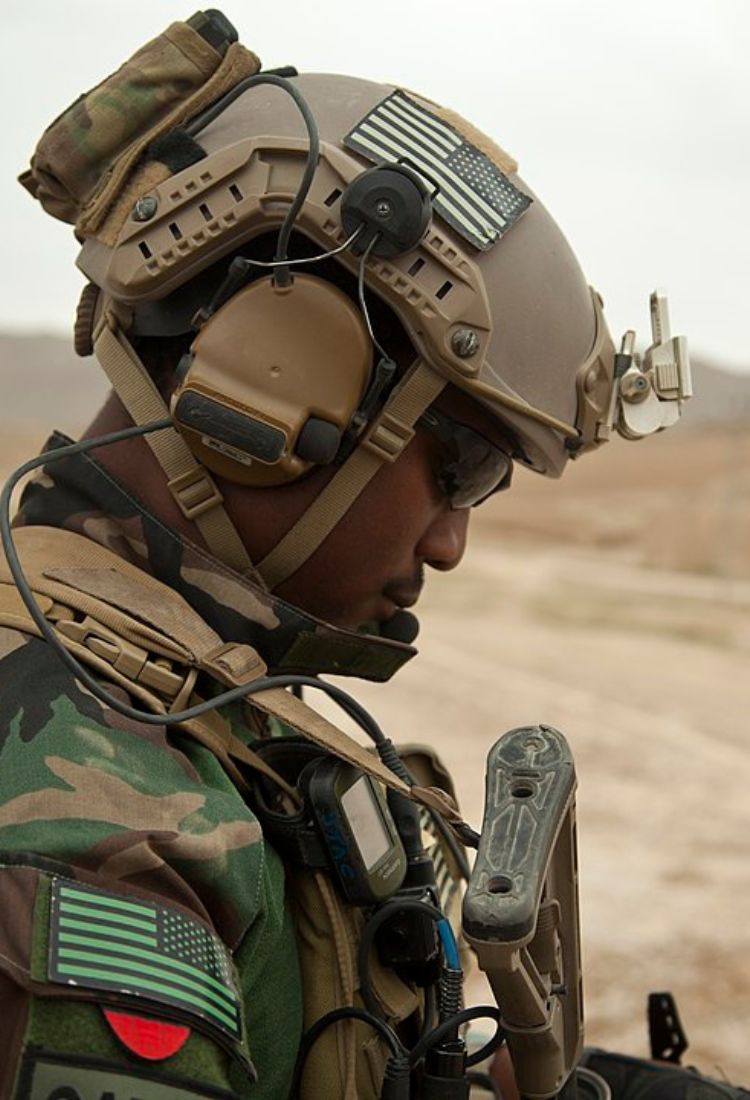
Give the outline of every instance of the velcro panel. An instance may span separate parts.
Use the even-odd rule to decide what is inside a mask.
[[[33,947],[34,913],[38,874],[36,868],[23,866],[5,867],[0,865],[0,911],[2,915],[0,922],[0,969],[5,970],[12,980],[27,989],[31,980]]]
[[[231,956],[218,937],[200,922],[178,910],[140,898],[118,894],[55,878],[51,886],[48,971],[49,982],[125,995],[178,1008],[189,1016],[198,1017],[204,1026],[218,1030],[235,1043],[243,1042],[241,1006]]]
[[[155,1068],[141,1070],[83,1056],[67,1056],[42,1052],[30,1052],[24,1059],[16,1093],[16,1100],[127,1100],[136,1097],[140,1100],[234,1100],[234,1094],[169,1074],[162,1074]]]
[[[532,200],[505,173],[514,164],[499,148],[493,157],[486,155],[496,147],[485,139],[482,148],[477,145],[478,132],[465,126],[462,133],[457,124],[460,118],[432,110],[398,89],[372,109],[344,139],[344,145],[376,164],[402,163],[417,171],[430,189],[434,211],[465,240],[481,250],[488,250],[507,232],[531,204]]]

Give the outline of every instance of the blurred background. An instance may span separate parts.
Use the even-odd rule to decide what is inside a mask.
[[[253,6],[225,0],[223,9],[267,67],[290,63],[302,70],[338,71],[405,84],[457,109],[503,144],[567,233],[591,282],[603,293],[614,337],[631,327],[648,344],[648,294],[658,284],[669,289],[674,332],[687,334],[694,358],[696,394],[677,429],[636,445],[617,440],[571,467],[559,484],[520,472],[512,492],[493,499],[474,516],[472,544],[458,573],[430,577],[422,607],[421,656],[389,686],[356,689],[393,738],[433,740],[457,777],[465,814],[477,826],[482,818],[485,755],[496,736],[512,726],[546,721],[565,731],[578,764],[584,948],[589,1039],[637,1054],[646,1054],[645,995],[654,988],[674,990],[692,1046],[687,1060],[746,1084],[750,1079],[746,1024],[750,1008],[750,862],[748,858],[750,583],[750,354],[747,344],[750,164],[750,7],[742,0],[634,0],[616,6],[588,0],[411,4],[388,0],[355,8],[350,0]],[[0,74],[3,108],[0,184],[4,260],[0,306],[0,475],[40,448],[52,426],[76,434],[107,392],[93,360],[76,360],[69,343],[80,285],[71,228],[51,220],[15,182],[44,127],[77,95],[100,80],[170,21],[193,14],[189,2],[4,0]]]

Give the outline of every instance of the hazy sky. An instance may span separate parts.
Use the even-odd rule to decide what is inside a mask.
[[[614,336],[633,326],[642,338],[648,337],[648,294],[658,284],[669,291],[674,331],[687,333],[692,348],[729,367],[750,369],[748,342],[750,226],[747,213],[750,179],[750,5],[748,0],[531,0],[466,0],[456,3],[385,0],[355,5],[351,0],[279,0],[275,3],[224,1],[222,8],[267,67],[291,62],[301,70],[338,71],[405,84],[455,108],[489,132],[520,160],[521,172],[558,219],[577,252],[590,281],[603,293]],[[44,127],[78,94],[94,84],[172,20],[193,14],[191,0],[65,0],[3,0],[0,81],[3,109],[0,184],[5,259],[0,307],[0,330],[68,331],[81,282],[72,265],[76,250],[70,227],[54,221],[15,183]]]

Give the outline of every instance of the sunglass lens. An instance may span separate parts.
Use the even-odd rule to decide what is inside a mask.
[[[475,506],[494,493],[509,486],[512,472],[512,458],[490,442],[472,428],[455,421],[441,412],[431,409],[423,419],[423,423],[438,434],[443,444],[444,456],[438,479],[441,490],[450,501],[452,508],[457,509]]]

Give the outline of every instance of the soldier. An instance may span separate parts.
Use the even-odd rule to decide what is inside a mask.
[[[663,303],[655,302],[655,343],[640,366],[630,333],[616,356],[600,307],[554,221],[517,175],[513,159],[462,119],[409,91],[345,77],[266,73],[217,11],[172,26],[49,127],[22,182],[50,213],[75,225],[87,279],[76,326],[77,351],[97,355],[113,391],[78,448],[56,433],[45,449],[57,451],[26,488],[0,579],[0,657],[2,726],[0,1095],[17,1097],[287,1097],[304,1031],[301,1096],[386,1097],[395,1065],[432,1018],[430,969],[438,952],[432,921],[454,908],[464,858],[438,819],[429,853],[414,838],[414,804],[457,825],[449,780],[426,749],[401,763],[350,699],[338,698],[377,741],[386,763],[360,748],[285,688],[330,673],[386,680],[411,656],[424,567],[452,570],[463,554],[471,508],[510,484],[514,461],[549,477],[617,431],[635,439],[670,425],[690,391],[684,343],[669,337]],[[391,936],[360,964],[375,909],[425,869],[432,912],[422,904],[410,932],[428,927],[422,959],[406,958]],[[650,1095],[684,1095],[693,1077],[600,1057],[597,1066],[626,1089],[664,1071]],[[370,856],[345,863],[325,822],[356,803],[347,820]],[[359,1018],[316,1033],[312,1026],[336,1010]],[[453,960],[450,926],[442,922],[443,953]]]

